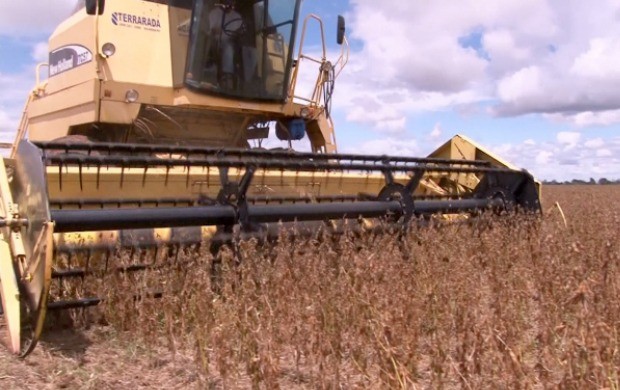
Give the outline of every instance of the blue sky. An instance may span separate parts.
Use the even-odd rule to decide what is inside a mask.
[[[301,11],[321,15],[325,22],[330,55],[333,60],[340,48],[335,44],[335,27],[337,14],[346,15],[351,49],[350,61],[337,81],[333,111],[339,150],[347,152],[425,155],[455,134],[462,132],[516,165],[527,169],[541,179],[600,178],[620,179],[620,22],[620,0],[577,1],[529,0],[436,0],[432,2],[420,0],[305,0]],[[34,82],[34,65],[47,57],[46,39],[56,24],[70,13],[76,0],[33,0],[29,2],[0,2],[0,114],[0,140],[9,141],[16,127],[27,92]],[[316,51],[318,40],[309,39],[308,48]]]

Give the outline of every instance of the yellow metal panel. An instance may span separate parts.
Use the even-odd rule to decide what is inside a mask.
[[[95,23],[96,17],[87,15],[83,10],[76,13],[59,25],[49,39],[49,48],[50,52],[62,47],[70,45],[81,45],[90,51],[92,56],[92,61],[88,62],[56,75],[49,78],[45,92],[51,94],[60,91],[68,87],[86,82],[97,78],[97,62],[98,60],[95,33]]]
[[[506,161],[474,141],[463,135],[456,135],[431,153],[428,157],[457,159],[474,160],[481,160],[490,162],[493,165],[499,167],[503,167],[515,170],[520,170],[519,168]],[[541,184],[539,181],[535,181],[535,183],[539,197],[541,190]],[[470,186],[476,182],[470,182],[468,186],[474,188]]]
[[[516,167],[492,153],[485,148],[468,138],[462,135],[455,135],[455,136],[431,153],[428,157],[473,160],[477,159],[491,162],[494,166],[505,167],[512,169],[517,169]]]
[[[29,124],[28,129],[28,139],[35,141],[41,141],[52,140],[67,135],[69,128],[74,125],[93,122],[97,120],[99,106],[97,102],[97,97],[99,93],[99,81],[93,79],[78,85],[72,86],[52,94],[48,94],[31,102],[28,107]]]
[[[126,94],[128,90],[133,89],[139,93],[138,99],[135,101],[138,103],[161,105],[172,105],[173,101],[173,89],[169,87],[165,87],[149,85],[145,85],[134,83],[129,83],[114,81],[103,81],[101,85],[101,92],[100,96],[103,101],[107,101],[126,102]]]
[[[110,41],[116,48],[116,54],[102,61],[105,80],[111,80],[156,86],[165,86],[172,87],[172,68],[169,26],[168,6],[152,2],[120,0],[107,0],[104,14],[100,16],[98,24],[100,45]]]
[[[137,117],[140,111],[141,105],[138,103],[131,103],[112,101],[102,101],[100,108],[100,121],[106,123],[127,124],[131,124]]]
[[[47,169],[49,197],[54,200],[69,199],[139,199],[147,197],[172,198],[194,197],[198,195],[215,197],[221,188],[218,169],[214,168],[195,167],[188,171],[186,167],[162,168],[150,168],[146,171],[142,168],[109,168],[104,166],[99,169],[83,167],[82,172],[76,167],[51,167]],[[315,172],[288,172],[257,170],[247,195],[309,195],[313,196],[367,193],[377,194],[385,184],[385,178],[380,174],[370,174]],[[243,174],[242,170],[231,169],[229,173],[230,180],[238,182]],[[409,178],[405,175],[396,176],[396,181],[404,182]]]
[[[52,113],[56,113],[69,108],[89,104],[95,102],[99,93],[99,81],[94,79],[64,89],[52,94],[48,94],[42,98],[33,100],[28,109],[29,117],[30,121],[34,120],[44,115]]]
[[[21,348],[20,341],[21,323],[20,296],[11,253],[8,243],[4,240],[0,240],[0,290],[2,297],[2,304],[4,312],[4,316],[7,327],[9,345],[13,353],[18,354]]]
[[[39,117],[34,119],[29,123],[28,134],[28,138],[33,141],[50,141],[67,135],[70,127],[71,126],[84,123],[90,123],[96,121],[98,105],[94,102],[72,107],[64,110]]]

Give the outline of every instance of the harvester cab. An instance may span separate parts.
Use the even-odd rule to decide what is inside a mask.
[[[58,27],[49,39],[49,63],[37,67],[36,87],[30,95],[9,157],[0,160],[0,293],[8,346],[13,352],[25,357],[38,342],[48,310],[81,309],[105,302],[94,279],[103,274],[146,273],[176,264],[173,253],[158,248],[207,246],[215,264],[221,247],[235,247],[240,240],[277,241],[283,228],[296,235],[312,235],[319,231],[337,234],[350,230],[371,234],[387,229],[404,229],[415,223],[445,216],[476,217],[486,209],[501,214],[540,211],[537,184],[529,173],[509,166],[463,137],[455,137],[428,158],[380,156],[338,153],[329,109],[336,79],[349,58],[343,18],[338,19],[337,40],[343,50],[336,60],[328,62],[322,20],[313,14],[300,21],[301,0],[156,0],[88,0]],[[265,148],[264,142],[272,132],[290,147],[295,140],[306,139],[310,146],[309,152]],[[315,57],[303,51],[309,22],[318,24],[322,48]],[[316,80],[305,97],[297,91],[302,63],[316,65]],[[157,299],[163,293],[157,289],[132,296]],[[141,255],[116,259],[124,248]],[[47,66],[48,79],[39,82],[38,72]]]
[[[85,6],[58,27],[49,40],[50,51],[49,64],[49,78],[38,86],[29,104],[27,117],[20,127],[21,138],[27,130],[30,141],[49,141],[64,138],[73,141],[205,146],[227,148],[261,146],[271,132],[286,143],[306,138],[313,153],[331,153],[337,150],[329,109],[335,79],[348,60],[348,46],[344,37],[344,24],[339,24],[342,50],[339,58],[331,63],[326,57],[326,43],[322,32],[321,50],[316,56],[306,55],[304,46],[308,24],[315,21],[323,32],[322,20],[313,14],[304,19],[300,42],[296,48],[301,1],[277,0],[197,0],[156,1],[142,0],[85,1]],[[302,94],[295,91],[302,62],[316,64],[318,70],[315,84]]]

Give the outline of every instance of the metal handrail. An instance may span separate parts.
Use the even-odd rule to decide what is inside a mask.
[[[289,91],[289,99],[298,99],[308,103],[315,108],[320,106],[321,93],[323,77],[322,71],[320,71],[315,82],[311,98],[298,95],[295,92],[300,66],[300,61],[305,59],[322,66],[327,63],[327,54],[323,20],[318,16],[314,14],[310,14],[304,20],[297,58],[298,63],[294,71],[291,81],[291,85]],[[322,57],[319,59],[303,53],[304,48],[306,33],[308,26],[308,22],[312,19],[316,20],[319,24],[321,35],[322,53]],[[345,66],[348,62],[349,58],[350,49],[348,41],[345,36],[341,49],[341,52],[339,57],[333,65],[335,70],[334,77],[337,78]]]
[[[325,37],[322,18],[315,14],[309,14],[304,20],[299,46],[297,58],[297,64],[294,71],[289,92],[289,98],[297,98],[309,102],[311,105],[318,106],[318,101],[295,95],[295,91],[297,82],[300,65],[299,61],[303,59],[307,59],[313,62],[320,64],[324,63],[326,60],[326,50]],[[321,35],[322,51],[322,59],[320,60],[314,58],[303,54],[303,51],[308,23],[309,19],[314,19],[319,23]],[[320,75],[317,81],[317,84],[320,80]],[[316,84],[315,89],[316,91]]]

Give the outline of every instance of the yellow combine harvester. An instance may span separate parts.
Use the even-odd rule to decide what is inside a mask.
[[[102,301],[97,292],[83,286],[79,291],[65,288],[65,282],[101,272],[135,272],[166,264],[162,257],[121,267],[110,255],[117,248],[156,248],[169,245],[207,244],[216,258],[219,248],[250,237],[265,240],[275,240],[283,227],[305,235],[322,228],[335,233],[345,228],[377,231],[379,226],[402,226],[440,214],[478,215],[482,210],[539,212],[538,186],[529,173],[514,169],[465,138],[457,136],[426,158],[338,154],[329,108],[335,80],[346,63],[349,51],[344,33],[344,19],[339,18],[337,40],[342,46],[341,56],[333,63],[327,60],[321,18],[311,14],[299,25],[300,0],[169,0],[85,0],[85,5],[59,26],[49,40],[48,79],[37,84],[28,101],[10,157],[0,160],[0,226],[0,277],[3,313],[10,350],[24,357],[38,343],[47,310],[89,307]],[[317,81],[310,96],[299,96],[296,89],[301,63],[317,64]],[[303,53],[307,23],[319,25],[324,49],[319,59]],[[271,132],[285,142],[307,139],[313,151],[269,150],[261,147]],[[295,47],[295,36],[302,37]]]

